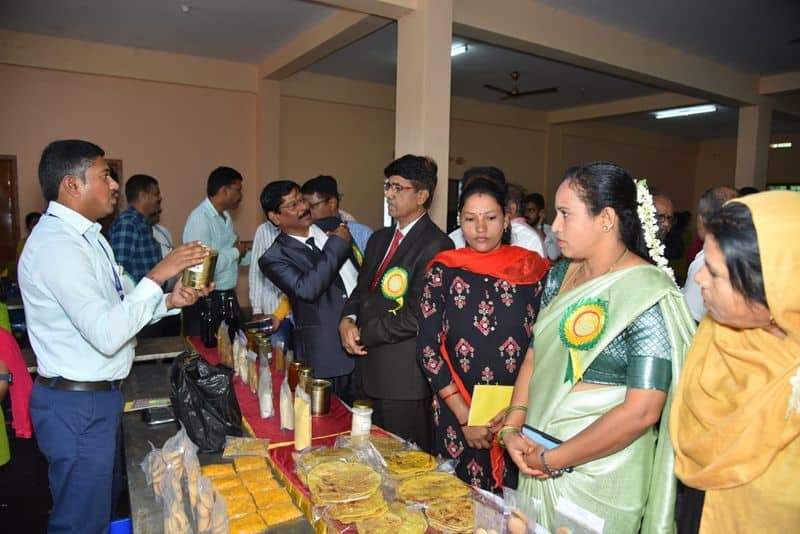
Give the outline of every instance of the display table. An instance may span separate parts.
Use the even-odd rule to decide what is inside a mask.
[[[172,423],[151,426],[142,421],[141,412],[123,414],[122,424],[125,458],[127,471],[133,529],[135,534],[159,534],[163,532],[163,513],[161,505],[156,503],[152,489],[146,483],[145,477],[140,465],[146,454],[151,450],[150,443],[157,447],[161,447],[165,441],[177,431],[177,425]],[[135,363],[128,378],[123,385],[123,393],[126,401],[140,398],[169,397],[169,373],[172,362],[171,358]],[[270,529],[270,532],[282,534],[310,534],[315,531],[306,520],[287,523]],[[222,458],[220,453],[198,455],[201,464],[220,463],[229,461]],[[285,478],[268,458],[278,478],[285,481]],[[187,340],[180,338],[184,346]],[[283,437],[291,437],[291,431]],[[295,490],[288,488],[293,495]],[[252,395],[248,389],[247,394]]]

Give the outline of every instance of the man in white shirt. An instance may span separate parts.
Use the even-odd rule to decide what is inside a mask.
[[[204,258],[208,252],[196,242],[179,248],[145,275],[134,288],[126,289],[121,271],[97,220],[115,211],[119,185],[110,178],[108,166],[101,148],[84,140],[55,141],[46,147],[39,163],[39,179],[48,209],[28,240],[19,262],[19,279],[30,341],[37,358],[39,374],[31,396],[30,412],[39,448],[48,459],[53,509],[50,517],[49,532],[106,533],[111,517],[112,474],[123,401],[119,386],[129,373],[134,357],[135,335],[143,326],[197,300],[198,293],[177,283],[175,291],[165,296],[160,288],[166,280]]]
[[[697,235],[700,240],[704,240],[706,233],[705,222],[729,200],[738,196],[736,189],[726,186],[713,187],[704,192],[698,202],[698,210],[696,218]],[[684,298],[694,319],[699,323],[707,313],[703,299],[700,286],[695,280],[696,275],[705,263],[704,251],[701,249],[689,265],[686,281],[683,290]]]
[[[535,229],[543,243],[545,253],[549,259],[554,261],[558,259],[561,254],[560,249],[557,244],[557,239],[549,224],[545,224],[546,214],[544,197],[538,193],[530,193],[525,198],[525,205],[524,216],[529,225]]]

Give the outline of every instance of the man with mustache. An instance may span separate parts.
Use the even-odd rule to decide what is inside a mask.
[[[196,242],[179,247],[148,271],[134,287],[123,277],[108,241],[101,235],[98,220],[115,211],[118,185],[112,178],[102,148],[86,141],[68,140],[51,142],[44,150],[39,165],[39,180],[45,200],[49,202],[46,213],[27,241],[19,263],[19,279],[31,345],[37,357],[38,375],[30,400],[30,413],[39,448],[46,457],[53,505],[48,532],[106,533],[111,519],[112,474],[123,405],[121,382],[127,377],[133,363],[136,333],[146,324],[195,301],[209,290],[196,291],[177,282],[174,292],[165,295],[161,289],[165,281],[186,268],[202,261],[209,253]]]
[[[440,251],[453,248],[453,243],[427,215],[437,182],[437,165],[431,158],[412,155],[406,155],[389,164],[384,170],[384,190],[389,213],[396,221],[396,225],[376,231],[368,241],[356,288],[345,306],[339,326],[341,342],[347,352],[357,357],[357,386],[373,403],[373,421],[380,426],[418,444],[424,450],[431,451],[432,431],[431,389],[416,360],[417,315],[428,263]]]
[[[315,377],[331,379],[333,392],[348,404],[352,403],[353,395],[352,373],[354,368],[353,358],[344,352],[339,341],[337,326],[344,305],[356,282],[357,270],[350,260],[352,238],[344,221],[328,234],[313,224],[309,204],[301,193],[300,186],[294,182],[283,180],[269,183],[261,193],[261,205],[266,216],[281,232],[258,261],[261,271],[288,297],[295,323],[294,336],[295,350],[298,360],[313,368]]]

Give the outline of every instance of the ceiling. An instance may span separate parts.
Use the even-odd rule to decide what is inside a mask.
[[[257,63],[335,11],[330,7],[302,0],[32,0],[3,0],[0,4],[0,28],[91,41],[249,63]],[[542,2],[703,56],[742,71],[763,75],[800,69],[800,43],[791,43],[800,37],[800,0],[639,0],[635,2],[598,2],[594,0],[537,0]],[[483,89],[485,83],[511,88],[510,71],[520,71],[519,90],[558,86],[558,93],[526,97],[501,103],[545,111],[651,94],[662,89],[471,40],[469,53],[452,58],[452,94],[497,103],[499,94]],[[396,24],[391,24],[310,66],[314,72],[391,84],[395,83],[397,36]],[[656,121],[645,113],[606,119],[620,124],[691,137],[723,137],[736,135],[738,111],[728,108],[718,113],[668,121]],[[773,128],[800,132],[800,119],[778,116]],[[464,41],[458,35],[452,41]]]

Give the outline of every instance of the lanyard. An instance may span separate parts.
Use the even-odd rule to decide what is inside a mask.
[[[121,301],[124,300],[125,295],[123,286],[117,270],[117,265],[112,260],[108,252],[99,239],[98,238],[97,243],[102,250],[110,265],[114,279],[115,288]],[[85,234],[80,234],[90,246],[93,246]],[[51,213],[47,212],[46,215],[59,219],[59,217]]]

